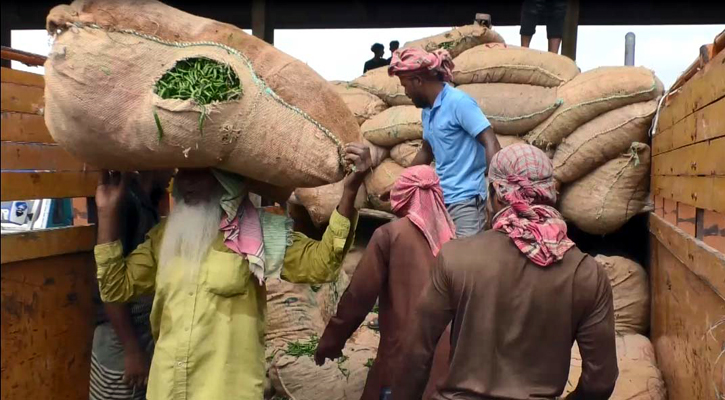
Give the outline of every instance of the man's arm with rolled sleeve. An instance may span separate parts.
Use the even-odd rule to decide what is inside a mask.
[[[457,103],[455,114],[458,122],[468,134],[476,138],[478,142],[484,146],[486,155],[486,165],[490,165],[492,158],[501,148],[500,144],[497,139],[494,131],[489,121],[483,113],[474,99],[467,97]]]
[[[123,250],[120,240],[100,244],[95,246],[94,250],[97,267],[97,277],[101,298],[106,303],[127,302],[138,296],[154,293],[157,264],[155,251],[163,232],[163,225],[159,224],[150,231],[145,242],[141,244],[130,254],[124,259]]]

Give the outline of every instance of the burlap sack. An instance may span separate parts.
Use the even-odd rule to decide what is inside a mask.
[[[522,139],[516,136],[506,135],[499,135],[497,134],[496,136],[499,143],[502,149],[503,148],[511,145],[513,144],[524,143],[526,142]]]
[[[345,257],[343,261],[342,269],[351,279],[365,251],[366,247],[366,240],[365,242],[353,244]],[[356,234],[356,243],[360,236]]]
[[[572,182],[626,151],[634,141],[646,143],[648,139],[648,131],[657,108],[657,100],[652,101],[633,104],[610,111],[599,116],[579,127],[566,138],[557,147],[553,162],[555,178],[563,183]]]
[[[190,15],[155,1],[123,2],[101,0],[80,2],[54,8],[48,17],[48,29],[55,33],[58,28],[67,29],[58,35],[45,67],[46,123],[55,140],[78,158],[99,167],[127,170],[178,167],[217,167],[280,186],[298,187],[317,186],[339,180],[343,175],[342,144],[359,139],[359,128],[352,114],[327,82],[305,65],[235,27]],[[240,79],[244,93],[241,99],[201,107],[188,100],[163,100],[154,93],[155,82],[180,59],[205,57],[231,66]],[[202,113],[207,115],[201,127],[199,121]],[[156,115],[163,129],[157,129]],[[70,23],[81,25],[68,28]]]
[[[298,201],[305,206],[316,227],[319,227],[329,222],[330,217],[339,204],[344,190],[344,181],[340,181],[330,185],[321,186],[314,188],[299,188],[295,190],[295,196]],[[361,185],[355,200],[355,207],[359,209],[363,207],[366,203],[367,195],[364,185]]]
[[[478,24],[473,24],[455,28],[440,34],[405,43],[404,48],[420,48],[429,52],[439,49],[446,49],[450,54],[454,58],[465,51],[476,46],[487,43],[504,43],[502,36],[493,30]]]
[[[634,261],[623,257],[598,255],[594,258],[606,270],[612,289],[615,318],[615,330],[620,334],[644,334],[648,331],[650,314],[650,299],[648,277],[643,267]]]
[[[265,338],[270,347],[279,348],[286,348],[288,342],[301,341],[306,341],[314,335],[321,335],[325,326],[316,299],[315,292],[311,290],[310,285],[289,283],[280,279],[271,279],[266,281],[267,297],[267,326]]]
[[[331,317],[335,315],[339,301],[350,282],[350,277],[345,273],[341,272],[338,277],[334,282],[323,284],[318,287],[316,293],[316,300],[325,326],[329,322]]]
[[[363,138],[362,141],[370,150],[371,155],[371,159],[373,168],[374,168],[381,164],[385,159],[389,157],[389,151],[387,148],[375,145],[366,139]]]
[[[462,85],[457,87],[475,99],[496,133],[506,135],[521,135],[525,134],[549,117],[563,102],[557,98],[556,89],[538,86],[519,84],[495,83],[486,84],[476,84]]]
[[[648,338],[635,334],[616,337],[616,346],[619,372],[614,391],[609,400],[667,400],[667,395],[663,377],[657,366],[653,347]],[[572,349],[569,376],[562,398],[574,391],[579,381],[582,371],[582,359],[576,342]]]
[[[388,76],[388,67],[386,66],[370,70],[362,76],[350,82],[349,85],[354,88],[359,88],[377,96],[390,106],[413,105],[412,101],[405,95],[405,90],[397,76]]]
[[[347,82],[331,82],[335,91],[340,95],[342,99],[353,114],[360,126],[367,120],[388,108],[388,106],[383,100],[367,91],[353,87]]]
[[[563,100],[563,104],[546,120],[532,130],[527,139],[531,143],[542,148],[557,145],[577,128],[587,122],[608,111],[634,103],[648,101],[656,98],[662,94],[663,90],[662,82],[650,70],[640,67],[601,67],[578,75],[573,79],[558,88],[558,97]]]
[[[388,109],[370,119],[363,124],[361,128],[364,138],[376,145],[386,147],[391,147],[409,140],[422,139],[423,132],[421,116],[421,110],[413,106],[396,106]]]
[[[628,152],[607,162],[582,178],[564,187],[560,201],[560,210],[565,218],[569,220],[582,230],[591,234],[606,234],[617,230],[633,216],[640,212],[647,203],[649,180],[650,156],[650,148],[646,144],[634,142]]]
[[[403,172],[404,168],[391,159],[387,159],[365,177],[365,184],[368,195],[368,201],[372,208],[382,211],[391,212],[391,207],[389,199],[381,199],[380,196],[389,193],[398,177]]]
[[[422,140],[410,140],[397,145],[391,149],[390,153],[390,157],[401,166],[406,168],[410,166],[413,160],[422,146]]]
[[[506,45],[485,45],[475,47],[462,53],[454,59],[453,82],[457,85],[476,83],[506,83],[525,84],[549,87],[556,87],[572,79],[579,74],[579,69],[570,58],[553,53]]]

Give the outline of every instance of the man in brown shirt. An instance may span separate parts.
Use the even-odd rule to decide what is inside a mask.
[[[455,228],[446,210],[438,178],[432,167],[418,166],[404,170],[391,192],[391,202],[394,212],[402,218],[387,224],[376,230],[353,276],[350,284],[340,300],[336,315],[332,317],[320,341],[316,355],[316,362],[320,365],[328,358],[333,359],[341,356],[345,343],[364,320],[379,296],[379,322],[381,338],[376,359],[369,372],[362,400],[386,399],[395,376],[407,373],[395,369],[403,344],[407,339],[403,334],[410,320],[420,295],[429,282],[430,272],[441,245],[454,237]],[[446,375],[449,347],[449,334],[444,334],[439,343],[427,393],[432,393],[436,384]],[[427,371],[424,380],[429,381]]]
[[[524,143],[503,148],[493,159],[489,171],[490,208],[494,211],[493,229],[469,238],[453,241],[444,246],[431,273],[431,284],[422,296],[409,330],[404,351],[397,369],[405,372],[396,376],[393,391],[394,400],[419,399],[424,390],[436,343],[448,324],[452,321],[450,369],[447,377],[432,399],[458,400],[501,399],[550,399],[561,395],[567,382],[572,343],[577,340],[582,356],[582,374],[576,390],[568,399],[607,399],[612,393],[618,373],[611,288],[606,273],[592,258],[578,250],[566,235],[566,225],[552,205],[557,201],[550,161],[542,151]]]

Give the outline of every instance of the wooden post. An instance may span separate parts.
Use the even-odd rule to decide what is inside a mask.
[[[265,41],[270,44],[274,44],[274,27],[272,21],[272,7],[271,0],[252,0],[252,7],[251,15],[252,23],[252,29],[253,35]]]
[[[577,36],[579,17],[579,0],[568,0],[564,31],[562,42],[562,55],[566,56],[576,61]]]

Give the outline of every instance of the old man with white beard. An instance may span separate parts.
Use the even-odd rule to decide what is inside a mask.
[[[121,173],[104,173],[96,194],[98,210],[98,244],[95,249],[98,280],[102,299],[107,302],[125,302],[144,294],[155,293],[151,322],[156,345],[150,371],[147,394],[149,399],[262,399],[265,372],[264,341],[266,302],[265,278],[279,278],[296,283],[321,283],[333,281],[339,272],[344,256],[352,244],[357,220],[354,198],[371,165],[369,148],[359,144],[349,144],[346,148],[346,159],[355,166],[355,171],[346,178],[344,194],[321,240],[315,241],[291,230],[291,220],[255,208],[248,199],[243,177],[214,169],[180,169],[176,176],[174,186],[175,207],[167,219],[150,231],[145,242],[124,259],[119,238],[118,208],[125,189],[125,179]]]

